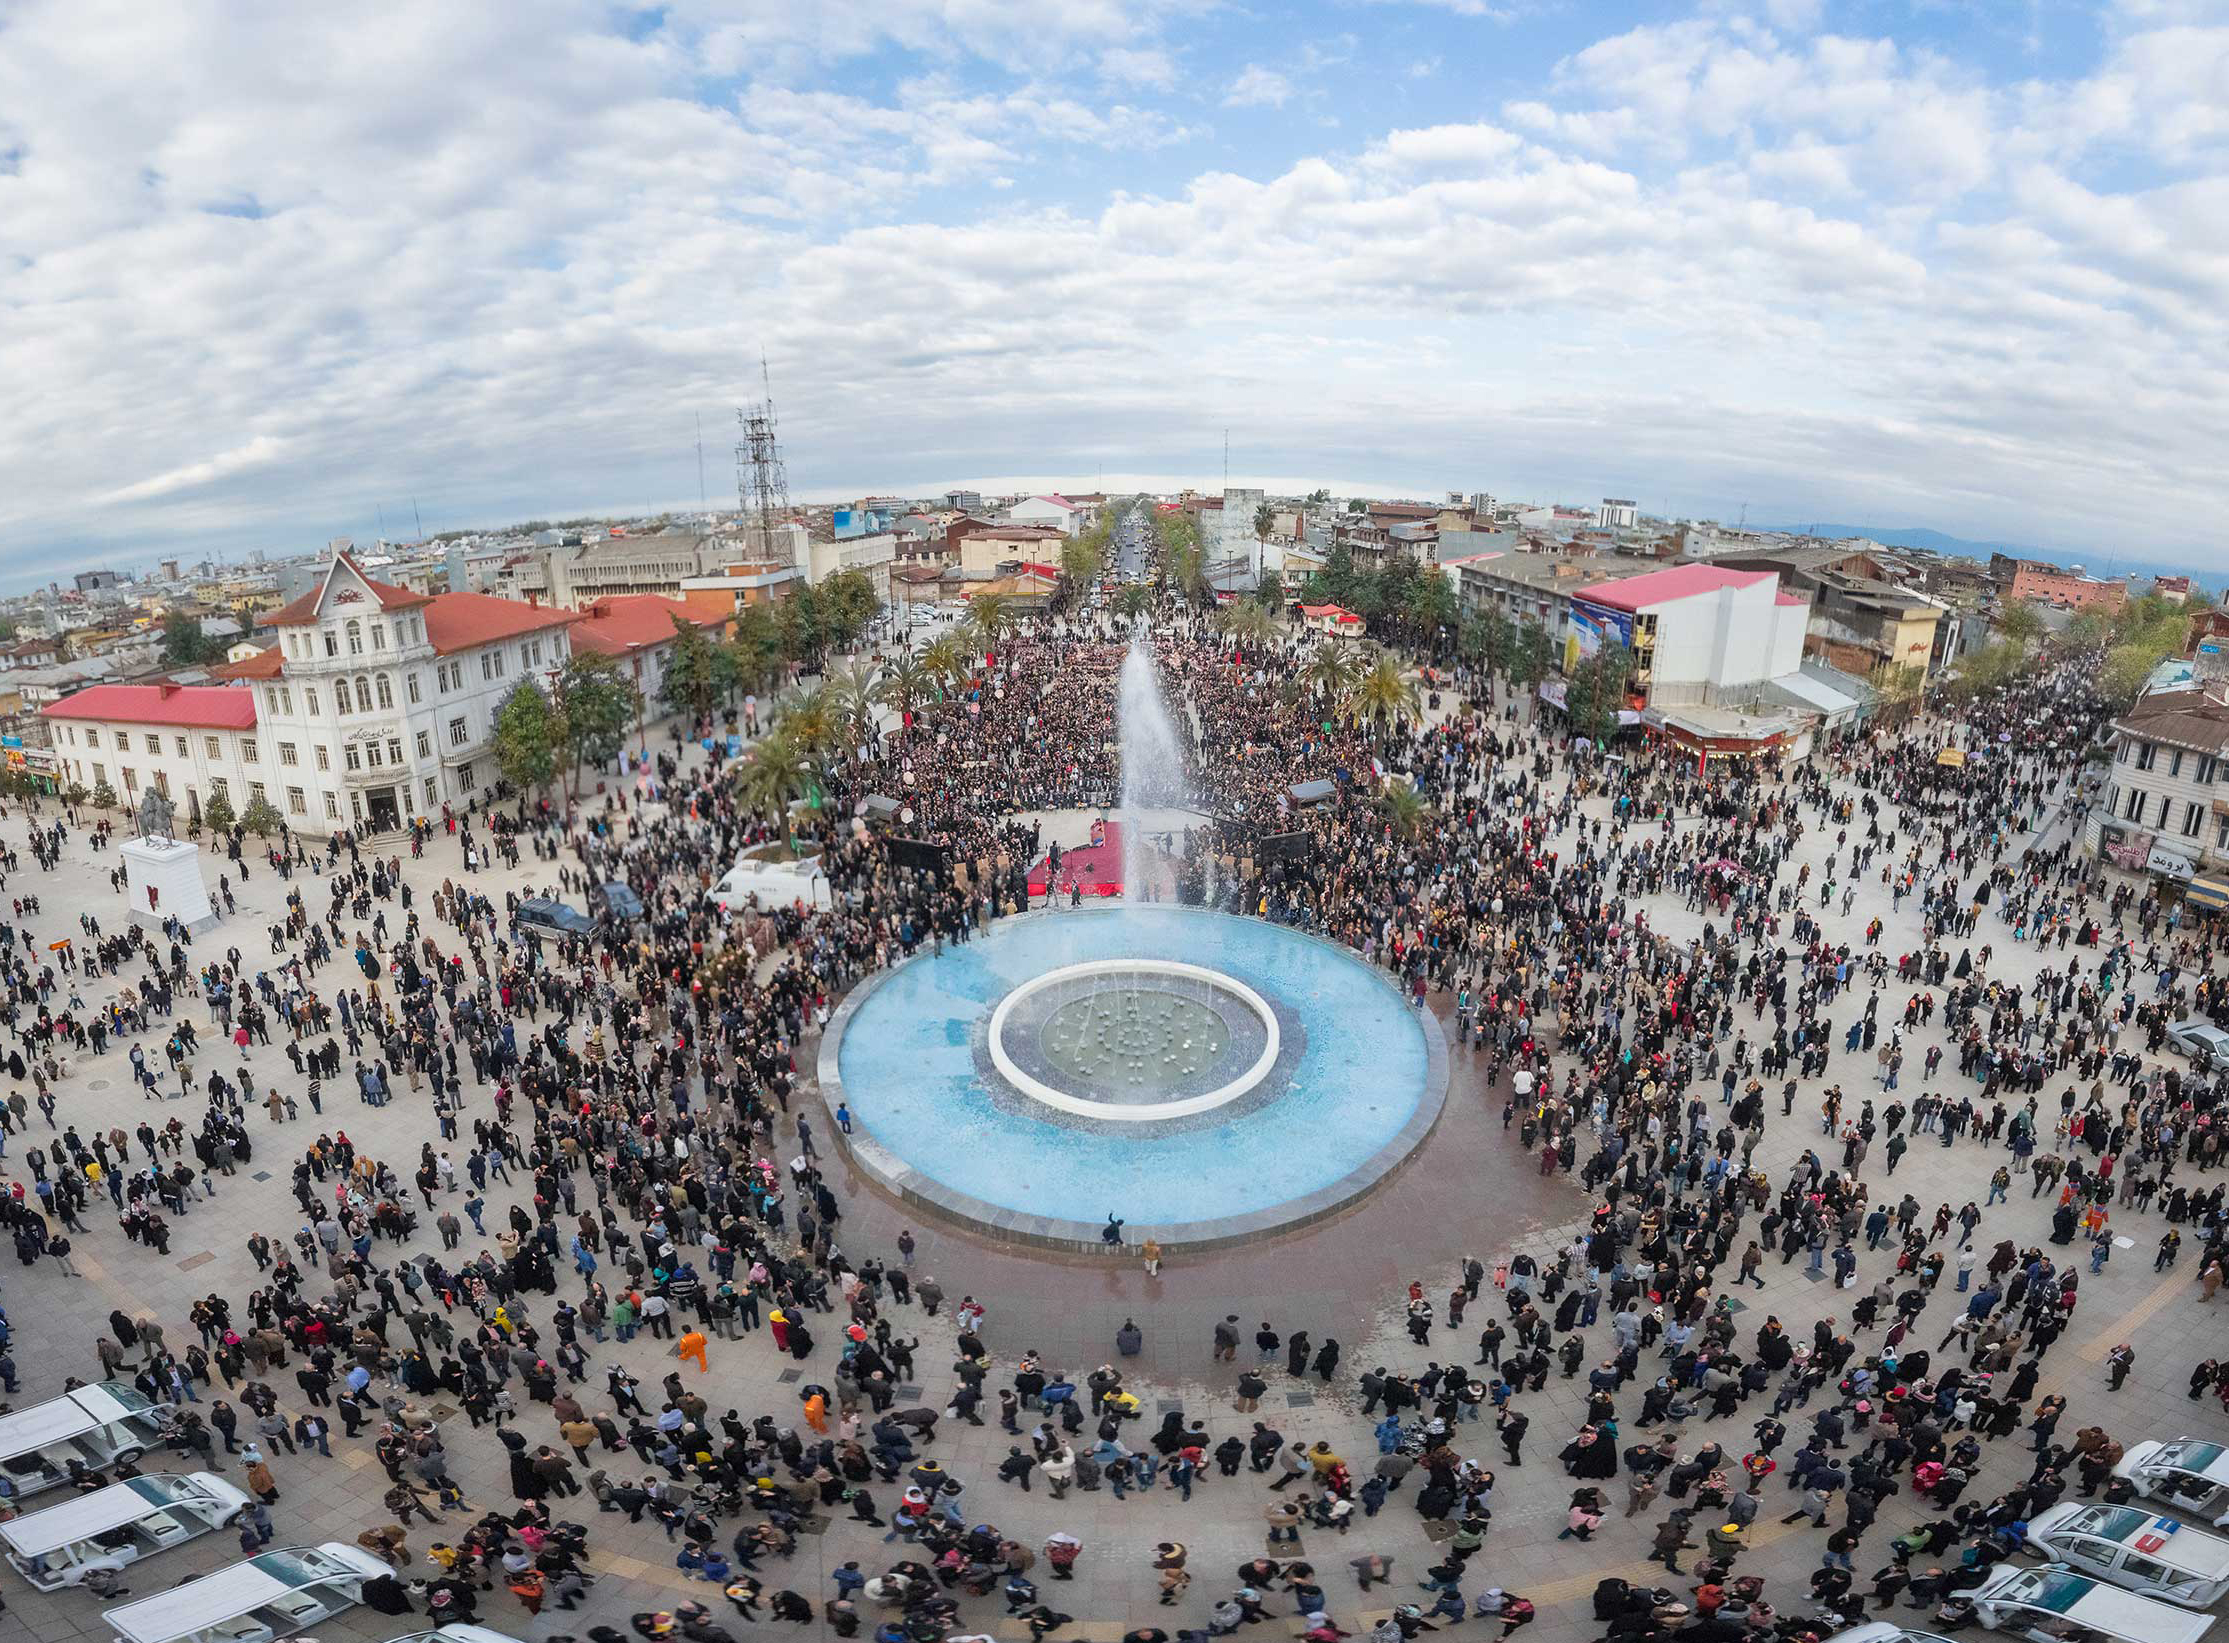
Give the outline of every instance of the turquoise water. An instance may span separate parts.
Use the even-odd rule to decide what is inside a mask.
[[[1420,1104],[1429,1061],[1423,1030],[1387,980],[1344,951],[1264,922],[1175,907],[1125,906],[1001,921],[971,943],[900,966],[852,1013],[839,1048],[839,1072],[855,1123],[891,1152],[948,1188],[1004,1208],[1096,1224],[1111,1212],[1141,1224],[1196,1221],[1268,1209],[1339,1181],[1398,1135]],[[1298,1020],[1305,1041],[1285,1093],[1226,1122],[1153,1135],[1096,1133],[1004,1110],[984,1090],[970,1043],[1001,997],[1018,985],[1063,965],[1104,958],[1168,958],[1219,970],[1253,987]]]

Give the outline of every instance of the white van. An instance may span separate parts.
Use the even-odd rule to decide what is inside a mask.
[[[211,1531],[231,1526],[252,1501],[248,1493],[207,1471],[180,1475],[142,1475],[0,1523],[0,1544],[8,1562],[36,1588],[45,1592],[78,1585],[93,1571],[114,1572]]]
[[[151,1597],[102,1611],[119,1643],[267,1643],[296,1633],[360,1603],[366,1582],[393,1573],[386,1561],[354,1545],[332,1541],[319,1546],[271,1549]]]
[[[2169,1442],[2143,1442],[2128,1448],[2113,1474],[2126,1480],[2140,1496],[2206,1519],[2218,1527],[2229,1526],[2229,1446],[2186,1437]]]
[[[2096,1576],[2135,1593],[2203,1609],[2212,1607],[2229,1589],[2229,1540],[2142,1508],[2069,1502],[2048,1509],[2027,1523],[2027,1544],[2046,1558]]]
[[[2168,1605],[2068,1571],[2058,1564],[2033,1570],[2001,1564],[1988,1572],[1981,1584],[1959,1595],[1973,1605],[1975,1620],[1983,1626],[2038,1643],[2196,1643],[2213,1624],[2213,1617]]]
[[[68,1462],[75,1460],[94,1470],[121,1461],[132,1461],[160,1442],[163,1428],[173,1413],[173,1404],[150,1400],[128,1381],[112,1380],[82,1387],[41,1404],[0,1417],[0,1492],[18,1497],[60,1484],[69,1478]]]
[[[487,1627],[472,1623],[455,1622],[441,1626],[437,1630],[408,1634],[390,1643],[521,1643],[521,1640]]]
[[[728,912],[745,906],[767,911],[800,902],[809,908],[832,906],[833,897],[827,876],[816,859],[808,858],[790,862],[742,859],[707,892],[706,902]]]

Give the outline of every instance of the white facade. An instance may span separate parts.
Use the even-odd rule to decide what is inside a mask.
[[[103,687],[46,709],[62,779],[92,788],[104,779],[126,805],[148,785],[159,787],[191,820],[220,792],[239,815],[261,795],[297,830],[393,832],[413,817],[438,818],[445,804],[461,810],[499,779],[490,744],[496,711],[523,679],[547,685],[569,660],[568,614],[469,593],[427,598],[369,580],[345,556],[334,563],[317,589],[273,617],[280,636],[277,667],[230,686],[184,687],[150,696],[147,687]],[[247,693],[253,717],[229,699]],[[230,717],[247,723],[185,722]]]
[[[878,598],[887,605],[891,596],[890,574],[896,556],[897,536],[886,532],[874,535],[836,540],[815,540],[810,545],[808,564],[808,582],[815,587],[840,571],[856,570],[865,573],[873,584]]]
[[[1615,529],[1631,529],[1637,525],[1637,502],[1629,499],[1604,498],[1597,512],[1596,524],[1602,528]]]
[[[1766,577],[1747,587],[1726,587],[1641,608],[1640,617],[1654,617],[1654,643],[1649,662],[1649,699],[1652,705],[1692,704],[1741,695],[1771,679],[1800,671],[1808,606],[1780,603],[1777,578]]]
[[[1067,535],[1074,536],[1084,527],[1086,510],[1058,497],[1033,496],[1014,503],[1006,512],[1010,523],[1048,526],[1062,530]]]

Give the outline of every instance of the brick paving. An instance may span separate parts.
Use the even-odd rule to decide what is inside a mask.
[[[1130,1316],[1145,1329],[1144,1351],[1124,1364],[1148,1409],[1204,1415],[1215,1438],[1251,1427],[1232,1406],[1233,1368],[1210,1361],[1213,1321],[1235,1311],[1249,1337],[1259,1318],[1345,1346],[1335,1382],[1274,1380],[1261,1412],[1291,1439],[1327,1439],[1352,1460],[1375,1453],[1352,1383],[1361,1368],[1473,1357],[1490,1292],[1458,1337],[1441,1325],[1426,1348],[1410,1343],[1399,1317],[1411,1278],[1442,1301],[1464,1255],[1492,1263],[1522,1247],[1541,1255],[1592,1206],[1571,1183],[1542,1177],[1515,1145],[1473,1053],[1457,1049],[1447,1112],[1423,1153],[1355,1209],[1306,1231],[1166,1267],[1156,1280],[1132,1260],[1068,1260],[1001,1249],[906,1214],[834,1163],[847,1251],[887,1253],[901,1224],[921,1242],[916,1269],[989,1304],[986,1337],[1005,1374],[1023,1347],[1078,1375],[1115,1358],[1114,1331]],[[968,1488],[962,1510],[1033,1545],[1064,1529],[1086,1543],[1078,1580],[1043,1591],[1079,1621],[1062,1636],[1107,1639],[1127,1625],[1201,1626],[1238,1562],[1263,1553],[1262,1479],[1202,1477],[1194,1497],[1021,1494],[993,1478],[1007,1435],[944,1422],[933,1452]],[[257,1281],[243,1241],[257,1227],[281,1241],[299,1224],[287,1188],[293,1154],[318,1132],[307,1108],[278,1134],[254,1108],[255,1163],[177,1223],[167,1260],[128,1243],[96,1207],[77,1246],[83,1279],[67,1279],[48,1262],[1,1276],[22,1381],[18,1409],[96,1370],[92,1344],[111,1306],[160,1314],[181,1346],[190,1301],[212,1290],[240,1299]],[[2046,1358],[2042,1387],[2072,1398],[2065,1432],[2095,1420],[2128,1443],[2186,1432],[2229,1437],[2217,1403],[2183,1397],[2188,1366],[2224,1346],[2216,1316],[2196,1306],[2195,1260],[2156,1276],[2149,1256],[2164,1219],[2120,1209],[2115,1218],[2135,1241],[2083,1287],[2082,1326]],[[1612,1515],[1592,1545],[1555,1539],[1568,1486],[1553,1457],[1583,1411],[1585,1382],[1551,1375],[1546,1391],[1523,1399],[1533,1421],[1522,1470],[1500,1466],[1494,1525],[1468,1589],[1495,1582],[1536,1600],[1540,1643],[1597,1635],[1586,1597],[1608,1572],[1653,1584],[1662,1571],[1641,1561],[1661,1508],[1631,1521]],[[596,1513],[585,1496],[559,1512],[588,1522],[598,1581],[585,1612],[529,1620],[505,1592],[486,1594],[483,1622],[532,1640],[700,1596],[733,1620],[711,1589],[679,1579],[662,1533]],[[1399,1497],[1345,1537],[1309,1530],[1303,1546],[1348,1628],[1408,1595],[1435,1552],[1423,1524]],[[334,1439],[335,1459],[277,1456],[279,1542],[346,1539],[385,1516],[378,1500],[388,1483],[366,1443]],[[714,1404],[789,1420],[796,1394],[790,1365],[763,1332],[712,1349],[710,1376],[683,1372]],[[126,913],[106,880],[114,855],[89,856],[80,834],[54,876],[16,875],[6,894],[41,893],[40,940],[65,933],[83,908],[114,926]],[[65,1123],[133,1126],[145,1115],[119,1047],[77,1060],[60,1092]],[[764,1571],[767,1584],[826,1598],[829,1569],[850,1558],[874,1574],[886,1559],[879,1534],[840,1520]],[[97,1600],[79,1592],[40,1597],[7,1575],[0,1640],[105,1638]],[[384,1110],[330,1102],[324,1119],[403,1171],[435,1130],[420,1098],[402,1093]],[[1819,1558],[1820,1532],[1777,1524],[1783,1492],[1773,1487],[1743,1564],[1788,1605]],[[1924,1202],[1979,1200],[2001,1154],[1915,1144],[1895,1177]],[[1770,1259],[1763,1291],[1742,1291],[1746,1326],[1770,1311],[1800,1337],[1821,1314],[1847,1314],[1839,1291]],[[237,942],[252,973],[286,886],[255,864],[233,921],[195,943],[196,958]],[[511,1505],[501,1448],[457,1418],[444,1425],[456,1476],[475,1504]],[[923,1401],[940,1404],[952,1385],[949,1318],[929,1320],[916,1307],[895,1313],[903,1333],[918,1336]],[[235,1559],[231,1538],[217,1534],[135,1568],[134,1597]],[[2011,1201],[1987,1210],[1976,1243],[2044,1241],[2050,1203],[2015,1188]],[[1917,904],[1896,913],[1878,892],[1825,924],[1855,945],[1877,911],[1890,954],[1917,943]],[[1815,1092],[1788,1119],[1772,1113],[1757,1160],[1779,1177],[1818,1136]],[[1150,1550],[1167,1537],[1188,1543],[1195,1583],[1180,1608],[1155,1606]],[[1969,1498],[1984,1498],[2026,1475],[2026,1435],[1988,1446]],[[590,1392],[614,1352],[652,1388],[671,1366],[668,1348],[646,1337],[595,1351]],[[1996,973],[2024,981],[2044,962],[1990,915],[1975,943],[1996,942]],[[1397,1558],[1395,1582],[1359,1604],[1343,1563],[1368,1551]],[[359,1609],[317,1628],[322,1638],[393,1638],[412,1624]],[[1861,1575],[1883,1561],[1882,1545],[1919,1515],[1904,1496],[1888,1501],[1858,1560]],[[422,892],[463,873],[454,844],[441,839],[404,871]],[[1689,1443],[1715,1435],[1740,1454],[1761,1408],[1754,1401],[1728,1422],[1690,1425]],[[2119,1339],[2135,1344],[2138,1368],[2120,1393],[2106,1391],[2103,1355]],[[491,897],[547,877],[532,859],[473,881]],[[1838,1054],[1825,1075],[1861,1098],[1871,1066]],[[1661,897],[1648,905],[1652,925],[1680,935],[1700,921]],[[276,1046],[250,1055],[259,1081],[295,1082]],[[45,1132],[33,1114],[33,1134],[12,1141],[2,1175],[28,1182],[20,1152]],[[554,1438],[545,1409],[522,1400],[522,1425],[532,1439]],[[1953,1311],[1935,1304],[1915,1332],[1931,1349]],[[1813,828],[1792,861],[1819,863],[1832,831]],[[521,1189],[490,1182],[488,1215],[498,1222]],[[1483,1425],[1459,1436],[1494,1463],[1502,1456]],[[1892,1255],[1861,1252],[1860,1285],[1870,1285]],[[970,1599],[969,1619],[990,1630],[1001,1604]],[[467,1119],[486,1112],[489,1089],[466,1085]],[[1878,1188],[1884,1166],[1877,1146],[1861,1173]],[[1940,1028],[1913,1034],[1913,1069]],[[1586,1334],[1595,1349],[1610,1339],[1606,1319]],[[414,1525],[414,1551],[440,1535]],[[19,813],[0,832],[20,843]]]

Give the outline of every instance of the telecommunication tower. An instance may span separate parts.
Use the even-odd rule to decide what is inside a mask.
[[[776,433],[777,423],[766,364],[762,355],[763,399],[755,405],[739,407],[736,413],[743,436],[735,447],[739,504],[745,521],[747,535],[755,528],[758,538],[758,551],[771,557],[774,551],[774,530],[789,521],[790,507],[784,463]]]

